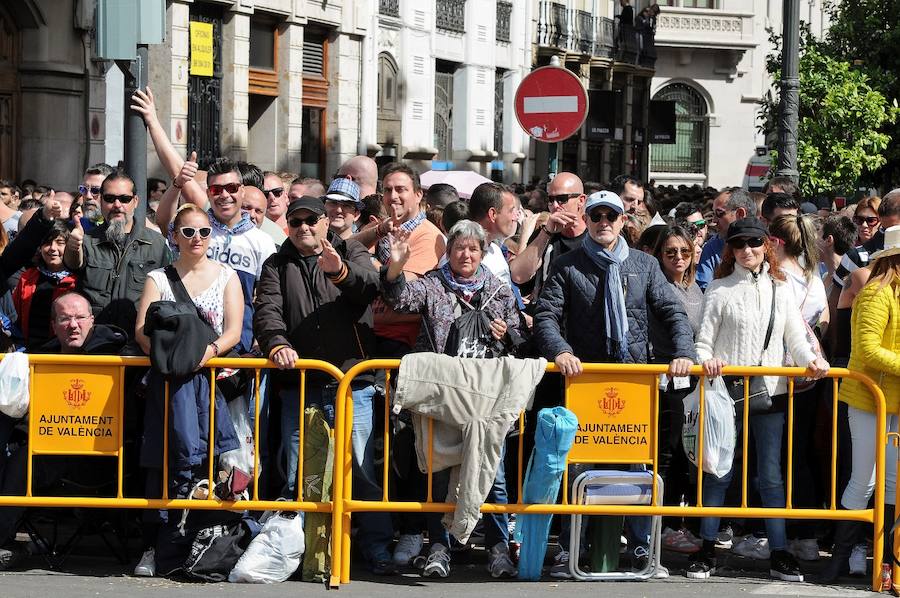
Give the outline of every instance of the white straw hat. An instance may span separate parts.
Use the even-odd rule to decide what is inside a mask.
[[[870,255],[870,260],[872,261],[884,257],[900,254],[900,225],[896,225],[888,228],[885,230],[884,239],[884,248]]]

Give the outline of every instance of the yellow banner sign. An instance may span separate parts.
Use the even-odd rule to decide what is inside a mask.
[[[190,24],[190,75],[212,77],[213,75],[213,24],[191,21]]]
[[[626,462],[635,463],[652,460],[653,419],[651,409],[653,396],[654,376],[624,376],[613,374],[600,374],[584,373],[567,384],[567,407],[576,414],[579,423],[576,437],[568,458],[571,462],[618,463]]]
[[[31,420],[33,450],[35,454],[46,453],[65,454],[116,455],[120,447],[119,430],[120,426],[119,397],[119,368],[115,366],[82,366],[75,373],[71,365],[47,365],[37,364],[35,368],[34,382],[31,394],[32,407]]]

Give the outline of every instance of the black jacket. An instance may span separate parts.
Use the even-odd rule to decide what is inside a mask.
[[[534,333],[537,347],[541,348],[542,356],[552,361],[562,352],[570,352],[585,362],[610,362],[605,343],[605,306],[603,292],[606,284],[605,275],[583,250],[576,250],[556,259],[539,298],[534,318]],[[622,265],[621,275],[625,289],[625,300],[628,323],[626,363],[649,363],[649,316],[651,312],[672,339],[674,357],[689,358],[696,362],[693,333],[683,305],[675,295],[660,268],[657,260],[648,254],[632,249]]]
[[[344,372],[357,363],[368,358],[374,350],[374,336],[371,304],[379,290],[378,274],[371,262],[371,256],[364,246],[353,240],[344,241],[329,231],[328,239],[346,264],[346,276],[338,282],[333,282],[318,268],[316,256],[303,257],[287,239],[278,252],[267,259],[262,268],[262,273],[257,285],[254,315],[254,332],[264,356],[270,356],[274,348],[285,345],[291,346],[302,359],[317,359],[332,363]],[[280,378],[292,384],[297,384],[297,374],[284,373]],[[371,372],[359,378],[371,382]],[[326,379],[321,376],[314,376],[320,383]]]
[[[152,366],[164,376],[184,377],[194,373],[203,357],[209,344],[215,340],[216,336],[211,327],[199,318],[197,309],[193,303],[166,301],[155,301],[148,307],[145,319],[144,333],[150,338],[150,358]]]

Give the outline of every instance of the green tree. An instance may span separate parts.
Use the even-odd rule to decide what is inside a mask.
[[[823,44],[822,51],[833,58],[852,63],[855,67],[868,75],[872,86],[890,100],[900,99],[900,0],[826,0],[826,10],[831,22]],[[890,189],[900,184],[900,143],[891,143],[885,155],[887,163],[865,181],[876,187]],[[881,129],[895,140],[900,139],[900,120],[895,119]]]
[[[870,177],[887,164],[886,152],[892,137],[882,129],[896,121],[898,108],[873,86],[868,75],[848,62],[835,59],[827,54],[823,45],[804,30],[801,36],[798,147],[798,166],[801,192],[806,195],[854,189],[866,176]],[[781,69],[780,37],[769,32],[775,51],[767,57],[767,69],[776,87],[762,108],[762,129],[767,135],[776,133],[777,118],[779,111],[777,87]],[[772,152],[774,166],[777,162],[777,152]]]

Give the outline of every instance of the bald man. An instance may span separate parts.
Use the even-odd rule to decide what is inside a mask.
[[[538,296],[547,273],[553,260],[575,248],[580,247],[586,230],[586,225],[583,218],[586,198],[583,183],[579,177],[572,173],[560,172],[548,185],[548,206],[550,215],[546,222],[531,238],[527,247],[510,264],[510,273],[513,281],[519,285],[534,280],[533,298]]]
[[[351,178],[360,188],[360,197],[364,198],[377,192],[378,170],[377,165],[373,159],[362,155],[358,155],[346,161],[337,171],[337,176]]]
[[[244,196],[241,209],[248,214],[250,218],[259,229],[263,220],[266,216],[267,206],[267,201],[266,196],[263,191],[255,187],[247,185],[244,190]]]

